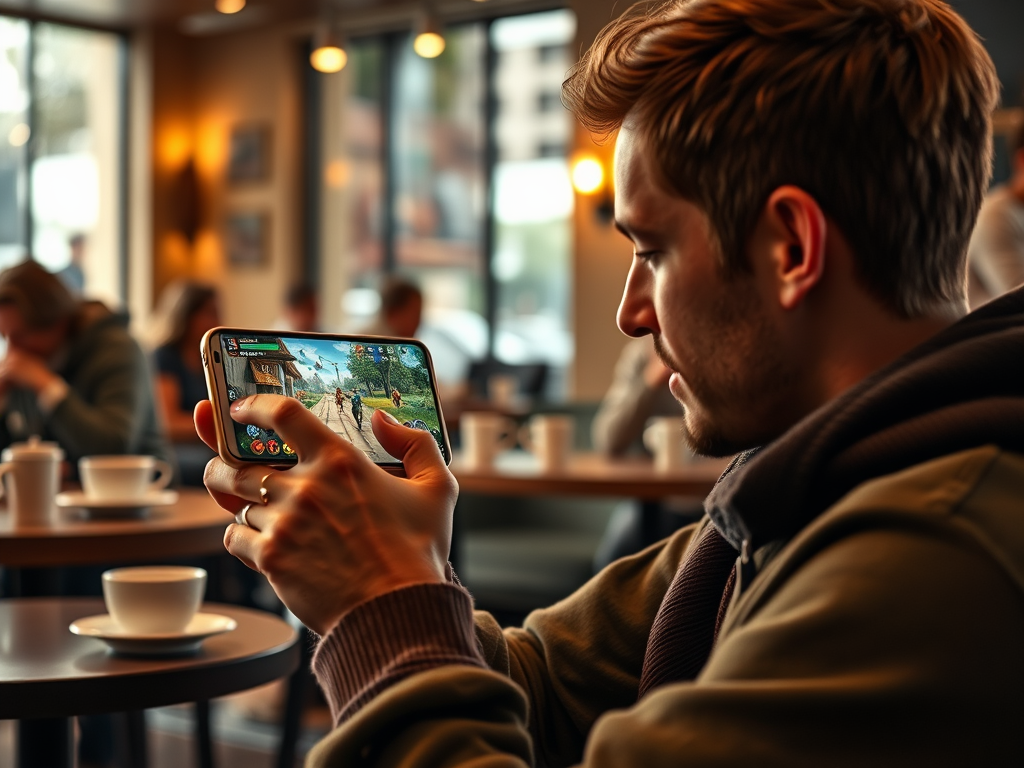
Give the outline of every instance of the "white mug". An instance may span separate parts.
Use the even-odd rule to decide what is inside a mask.
[[[204,569],[185,566],[143,566],[107,570],[102,575],[102,584],[105,603],[112,620],[125,631],[138,634],[174,634],[184,630],[198,611],[206,587],[207,575]]]
[[[513,447],[516,442],[516,425],[514,421],[499,414],[488,412],[466,412],[460,417],[460,432],[464,457],[468,468],[483,469],[492,467],[496,453]]]
[[[651,419],[643,434],[643,441],[645,446],[654,456],[655,470],[662,472],[667,472],[687,462],[691,453],[683,441],[682,430],[683,422],[680,416],[666,416]]]
[[[533,416],[530,420],[519,432],[520,442],[525,449],[536,456],[542,469],[546,471],[558,470],[566,465],[573,446],[575,434],[573,417],[568,415],[546,414]]]
[[[0,475],[6,479],[4,486],[8,508],[11,512],[13,526],[49,525],[56,516],[55,498],[59,488],[60,476],[60,464],[64,455],[62,449],[55,443],[41,441],[36,436],[27,442],[12,444],[1,452]]]
[[[79,471],[85,495],[94,500],[130,500],[144,498],[147,494],[166,488],[172,480],[173,471],[169,463],[151,456],[119,455],[82,457],[79,461]],[[155,471],[159,473],[157,477],[152,479]]]

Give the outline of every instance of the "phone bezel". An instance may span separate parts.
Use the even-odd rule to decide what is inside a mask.
[[[287,331],[276,329],[259,329],[219,326],[209,330],[204,334],[201,344],[201,351],[208,392],[213,405],[213,413],[216,430],[218,455],[228,464],[235,467],[254,465],[271,466],[277,468],[288,468],[296,465],[299,460],[277,461],[239,455],[234,429],[227,428],[231,422],[223,362],[216,362],[213,352],[222,353],[221,335],[237,335],[272,336],[278,338],[303,338],[373,344],[400,344],[415,346],[423,351],[427,364],[429,378],[443,442],[441,453],[446,465],[450,465],[452,458],[451,444],[437,388],[437,381],[429,349],[420,341],[415,339],[364,334],[341,334]],[[401,462],[393,463],[376,463],[379,467],[394,474],[404,475],[404,467]]]

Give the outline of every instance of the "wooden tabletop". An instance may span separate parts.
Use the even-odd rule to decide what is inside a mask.
[[[0,600],[0,719],[53,718],[105,712],[128,711],[208,699],[251,688],[288,675],[298,667],[300,656],[297,633],[283,620],[270,613],[221,604],[204,604],[201,611],[229,616],[239,623],[235,630],[206,639],[197,655],[173,658],[121,657],[112,654],[101,640],[73,635],[67,627],[76,619],[106,612],[102,600],[87,598],[44,598]]]
[[[224,529],[232,520],[231,516],[217,505],[206,489],[180,489],[178,501],[174,505],[152,507],[145,516],[119,519],[88,519],[82,510],[69,508],[59,510],[58,521],[48,526],[13,528],[10,513],[0,509],[0,565],[14,568],[64,566],[160,559],[222,553]]]
[[[511,451],[499,456],[493,469],[470,469],[457,454],[450,467],[458,480],[461,493],[525,497],[544,496],[601,496],[655,500],[675,496],[706,496],[728,463],[728,459],[711,459],[694,461],[667,472],[657,472],[651,460],[643,458],[608,458],[597,453],[575,454],[564,469],[548,473],[542,472],[535,458],[522,451]]]

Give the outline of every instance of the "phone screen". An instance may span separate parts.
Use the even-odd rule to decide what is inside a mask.
[[[370,429],[370,418],[375,410],[384,409],[406,426],[431,432],[446,461],[450,460],[427,353],[421,344],[408,340],[343,337],[316,334],[278,335],[224,331],[218,334],[227,404],[251,394],[269,393],[294,397],[338,435],[352,443],[377,464],[401,466],[401,462],[384,450]],[[293,449],[274,432],[226,419],[225,428],[233,429],[238,456],[242,460],[272,463],[298,460]]]

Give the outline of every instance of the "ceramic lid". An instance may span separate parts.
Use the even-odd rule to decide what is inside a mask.
[[[37,436],[32,436],[26,442],[14,443],[4,449],[0,455],[3,461],[18,460],[51,460],[55,458],[59,460],[63,458],[64,453],[57,442],[43,441]]]

